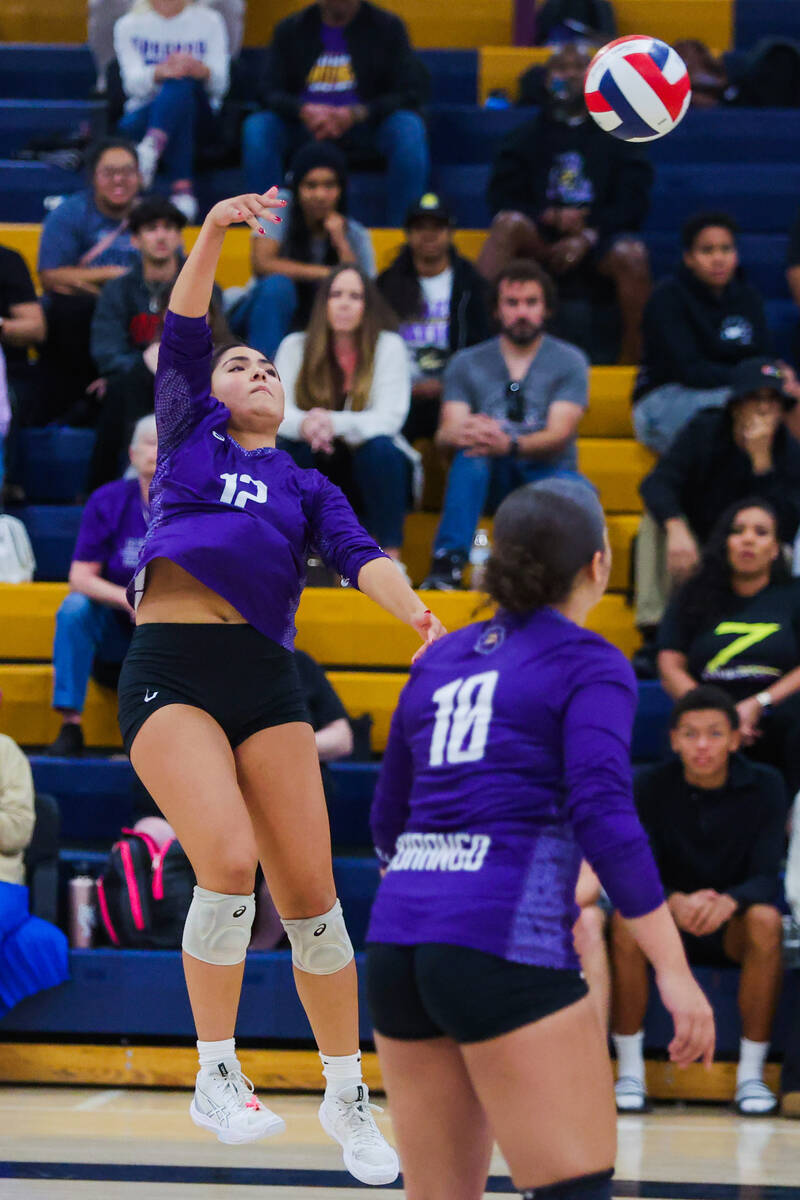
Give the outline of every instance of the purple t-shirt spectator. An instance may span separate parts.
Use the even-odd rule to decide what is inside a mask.
[[[231,411],[210,394],[212,339],[206,317],[183,317],[168,310],[165,316],[155,386],[155,411],[158,433],[158,462],[150,491],[151,521],[128,598],[135,606],[146,588],[146,565],[160,556],[171,560],[230,603],[243,618],[271,640],[292,650],[296,631],[294,618],[304,584],[306,557],[314,545],[326,562],[356,586],[361,567],[384,554],[359,523],[343,492],[317,471],[300,469],[286,452],[268,446],[246,451],[227,431]]]
[[[102,563],[102,577],[119,586],[127,586],[133,575],[144,541],[147,528],[147,510],[143,503],[138,478],[113,481],[100,487],[89,498],[84,509],[72,561]]]
[[[638,694],[633,672],[621,653],[598,635],[576,625],[548,607],[524,618],[502,613],[443,638],[428,649],[411,674],[395,713],[370,818],[376,849],[387,868],[372,909],[369,941],[404,944],[441,943],[470,947],[518,962],[566,969],[578,967],[571,930],[578,912],[573,898],[581,859],[588,858],[615,906],[626,917],[642,916],[662,904],[663,893],[654,860],[634,807],[629,743]]]
[[[302,104],[327,104],[335,106],[352,106],[360,103],[352,63],[343,29],[329,26],[323,23],[321,31],[323,47],[323,52],[316,60],[307,77],[302,99]]]

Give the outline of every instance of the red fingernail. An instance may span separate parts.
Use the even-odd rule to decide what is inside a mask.
[[[265,230],[262,226],[258,226],[258,231],[261,235],[265,235]]]
[[[275,223],[282,223],[283,219],[279,216],[274,216],[273,219]]]

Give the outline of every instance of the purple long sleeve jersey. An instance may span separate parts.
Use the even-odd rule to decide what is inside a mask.
[[[296,631],[294,620],[305,579],[305,561],[310,545],[315,546],[326,562],[356,585],[360,568],[383,553],[360,525],[343,493],[317,471],[300,469],[287,453],[271,447],[246,451],[226,431],[231,411],[210,394],[212,339],[206,318],[190,318],[166,312],[155,387],[155,409],[158,432],[158,461],[150,492],[151,522],[127,597],[137,604],[145,588],[147,564],[159,556],[173,561],[226,600],[251,624],[270,639],[292,650]]]
[[[371,815],[372,832],[378,854],[388,868],[373,906],[368,941],[406,944],[439,942],[475,948],[519,962],[562,968],[578,966],[571,933],[578,911],[573,898],[581,859],[588,858],[615,906],[626,917],[642,916],[661,905],[663,893],[656,866],[633,804],[630,739],[637,696],[634,674],[622,654],[603,639],[548,608],[522,619],[501,613],[489,621],[464,628],[431,646],[412,672],[395,713]]]

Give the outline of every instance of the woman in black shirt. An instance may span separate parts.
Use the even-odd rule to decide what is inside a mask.
[[[659,635],[659,673],[664,687],[675,700],[701,683],[713,683],[727,691],[737,704],[745,748],[751,756],[781,768],[793,796],[800,788],[800,581],[791,579],[777,535],[777,515],[770,505],[759,499],[746,499],[729,508],[716,524],[697,571],[673,600],[664,618]]]

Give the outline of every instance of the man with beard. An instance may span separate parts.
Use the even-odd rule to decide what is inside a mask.
[[[577,471],[576,431],[588,401],[588,359],[579,349],[544,332],[545,323],[553,308],[555,296],[553,283],[535,261],[520,260],[510,263],[496,278],[492,300],[500,335],[454,354],[445,371],[442,410],[436,439],[439,446],[455,452],[449,474],[443,512],[435,540],[432,566],[423,588],[450,590],[460,587],[476,526],[487,503],[494,509],[506,495],[520,485],[554,477],[578,478],[590,486]]]
[[[478,269],[489,279],[514,257],[533,257],[559,279],[559,330],[585,348],[595,362],[614,360],[614,341],[618,340],[620,361],[638,363],[640,355],[642,314],[652,286],[645,244],[636,235],[647,214],[653,173],[642,148],[608,136],[587,116],[582,87],[590,56],[576,45],[566,45],[550,58],[545,74],[541,113],[512,132],[501,145],[494,163],[488,191],[489,208],[495,216],[488,239],[478,261]],[[598,318],[612,293],[616,295],[621,328],[616,340]]]

